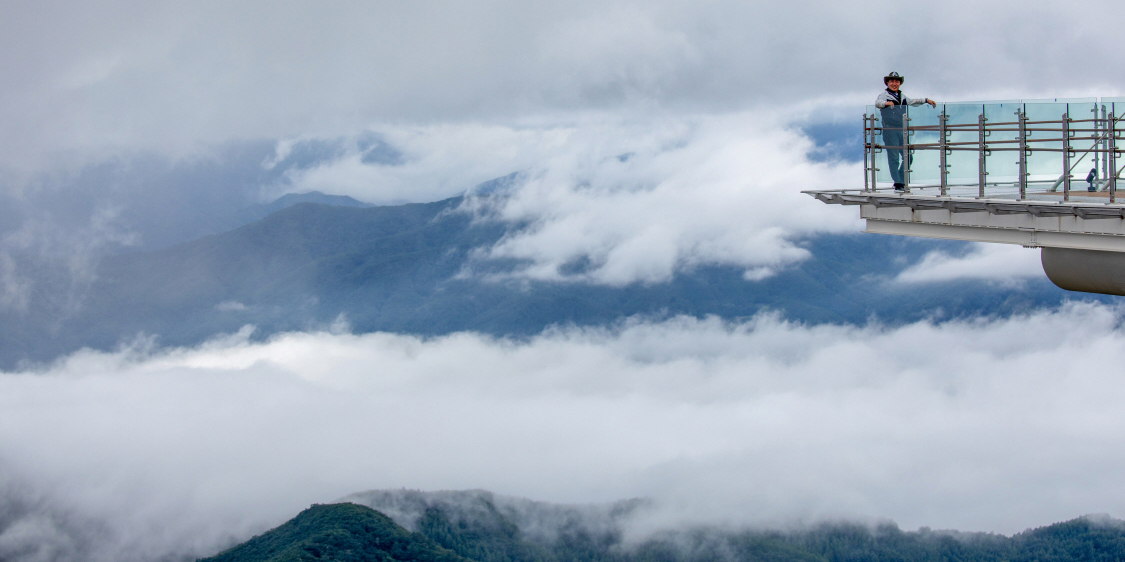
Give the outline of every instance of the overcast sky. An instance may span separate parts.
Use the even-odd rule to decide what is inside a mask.
[[[857,123],[891,69],[906,75],[905,92],[944,100],[1118,95],[1125,60],[1109,56],[1120,42],[1099,23],[1125,17],[1117,2],[688,2],[594,2],[6,2],[0,26],[0,306],[17,307],[48,264],[80,280],[100,253],[194,236],[206,214],[312,188],[377,203],[437,200],[514,171],[524,175],[509,196],[479,212],[536,226],[480,253],[528,260],[527,277],[615,285],[657,283],[704,263],[740,267],[750,283],[807,256],[795,241],[812,234],[859,231],[855,209],[821,205],[800,189],[858,187],[863,180],[854,161],[812,162],[800,125],[811,122]],[[197,553],[279,522],[309,504],[368,488],[483,488],[550,501],[605,501],[640,495],[657,497],[675,517],[718,517],[746,523],[832,516],[893,518],[901,524],[1010,532],[1096,511],[1125,516],[1120,478],[1122,439],[1119,310],[1081,307],[1017,317],[896,328],[791,326],[769,318],[734,326],[678,320],[606,333],[554,333],[522,345],[467,334],[426,342],[391,335],[293,334],[263,345],[230,340],[203,349],[76,356],[43,372],[0,374],[0,500],[33,514],[0,535],[0,558],[47,543],[65,554],[77,535],[96,536],[106,560],[173,551]],[[960,256],[932,255],[904,271],[897,282],[919,284],[968,277],[1010,283],[1040,275],[1036,251],[983,245]],[[318,160],[284,168],[289,152],[312,140],[335,147]],[[558,267],[584,255],[594,266],[580,278],[563,278]],[[371,160],[362,140],[383,142],[396,157]]]
[[[133,2],[63,3],[7,2],[0,30],[0,70],[6,81],[0,96],[0,160],[12,167],[38,163],[61,150],[104,151],[139,147],[181,152],[232,139],[340,133],[382,123],[541,122],[592,111],[637,115],[758,109],[808,111],[829,104],[870,104],[889,69],[906,75],[906,91],[941,99],[1013,96],[1116,95],[1123,61],[1080,54],[1113,51],[1114,35],[1098,32],[1096,21],[1114,21],[1124,9],[1117,2],[1024,2],[1015,10],[1009,2],[954,1],[938,3],[797,1],[788,3],[631,1],[484,1],[478,2]]]

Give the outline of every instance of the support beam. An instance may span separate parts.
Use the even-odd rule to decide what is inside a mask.
[[[1102,235],[1066,232],[1054,232],[1023,229],[980,227],[872,219],[868,219],[866,232],[874,233],[983,242],[1016,244],[1029,247],[1045,247],[1093,250],[1107,252],[1125,252],[1125,236]]]

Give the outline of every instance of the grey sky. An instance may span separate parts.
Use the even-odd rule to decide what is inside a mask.
[[[337,133],[379,123],[513,119],[602,109],[615,112],[724,111],[754,107],[784,108],[800,102],[865,102],[879,85],[878,77],[892,67],[908,76],[907,89],[936,97],[972,98],[984,95],[1056,96],[1080,93],[1115,94],[1122,62],[1092,54],[1112,51],[1115,39],[1092,24],[1121,17],[1122,7],[1114,2],[1025,2],[1015,11],[1009,3],[957,1],[923,5],[889,1],[867,2],[481,2],[131,2],[7,3],[0,29],[0,68],[6,84],[0,96],[0,153],[5,164],[22,167],[58,150],[100,151],[152,147],[177,153],[230,139]]]

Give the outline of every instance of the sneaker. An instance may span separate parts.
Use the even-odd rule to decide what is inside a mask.
[[[903,193],[905,192],[905,188],[904,184],[900,184],[896,183],[895,185],[894,183],[894,191],[898,193]]]

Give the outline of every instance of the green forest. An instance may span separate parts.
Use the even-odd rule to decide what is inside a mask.
[[[378,511],[352,503],[314,505],[285,524],[201,562],[382,561],[421,562],[769,562],[800,561],[837,562],[1008,561],[1012,562],[1125,561],[1125,523],[1109,519],[1081,518],[1031,530],[1009,537],[995,534],[934,531],[924,528],[918,531],[902,531],[896,525],[823,524],[796,531],[727,531],[705,528],[659,534],[636,544],[626,542],[620,531],[612,527],[596,532],[580,526],[560,530],[552,539],[532,538],[511,520],[499,514],[473,521],[452,521],[441,508],[426,509],[412,533]]]

